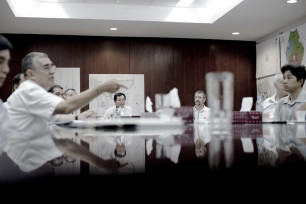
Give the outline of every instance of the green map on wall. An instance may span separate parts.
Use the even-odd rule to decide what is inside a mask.
[[[303,45],[300,41],[300,37],[297,29],[293,30],[295,31],[290,31],[290,34],[288,40],[288,46],[286,50],[286,58],[288,63],[291,64],[301,64],[304,54],[304,49]]]

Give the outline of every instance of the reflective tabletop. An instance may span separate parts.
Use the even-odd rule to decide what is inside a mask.
[[[295,176],[303,176],[306,169],[306,145],[305,123],[278,124],[267,123],[261,124],[232,124],[230,134],[216,134],[211,132],[210,124],[192,123],[177,127],[167,128],[163,127],[145,131],[133,130],[112,130],[93,127],[72,127],[52,125],[50,137],[35,136],[31,137],[8,137],[6,151],[2,152],[0,158],[1,175],[0,183],[14,183],[22,181],[30,181],[34,179],[46,179],[58,178],[65,179],[96,178],[140,178],[152,177],[156,178],[183,177],[192,179],[199,177],[218,179],[225,176],[242,176],[255,174],[262,175],[288,174],[294,172]]]

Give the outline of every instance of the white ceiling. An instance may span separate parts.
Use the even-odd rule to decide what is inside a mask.
[[[82,19],[50,18],[15,17],[6,0],[0,0],[0,33],[25,34],[44,34],[67,35],[106,36],[139,37],[188,38],[213,39],[253,41],[260,41],[301,24],[306,23],[306,0],[300,0],[295,4],[287,4],[285,0],[245,0],[239,4],[220,18],[216,20],[213,24],[195,23],[161,22],[156,20],[158,12],[151,15],[152,19],[145,18],[145,20],[125,20],[128,15],[122,15],[119,21],[117,12],[113,8],[123,7],[135,14],[142,8],[150,6],[158,7],[167,9],[175,7],[178,0],[59,0],[67,6],[77,3],[92,8],[97,11],[98,5],[108,9],[109,17],[113,13],[114,15],[106,20],[87,18]],[[233,36],[231,33],[235,31],[241,32],[239,36]],[[110,31],[109,27],[118,27],[118,31]],[[201,5],[196,2],[190,7],[195,8]],[[137,17],[139,19],[145,17],[145,13],[141,18]]]

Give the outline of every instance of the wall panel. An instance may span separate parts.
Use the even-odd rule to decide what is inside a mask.
[[[215,52],[213,43],[211,41],[203,40],[182,40],[176,39],[174,47],[174,68],[175,86],[178,88],[180,97],[182,104],[194,105],[194,95],[195,91],[200,90],[206,91],[206,87],[205,76],[207,72],[215,69]]]
[[[149,96],[154,104],[153,107],[155,107],[155,93],[168,93],[172,89],[174,85],[173,76],[173,51],[172,40],[166,39],[149,39],[135,38],[130,40],[130,66],[131,74],[144,74],[145,78],[145,96]]]

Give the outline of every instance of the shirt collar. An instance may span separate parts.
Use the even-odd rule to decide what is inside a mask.
[[[194,107],[194,111],[202,112],[203,111],[209,109],[204,105],[202,109],[199,111],[195,108],[195,105]]]
[[[289,99],[290,95],[289,93],[289,95],[285,97],[284,102],[284,104],[287,104],[292,105],[296,103],[296,102],[303,103],[304,102],[303,98],[302,94],[303,96],[303,89],[299,94],[297,98],[294,102],[290,102],[290,97]]]

